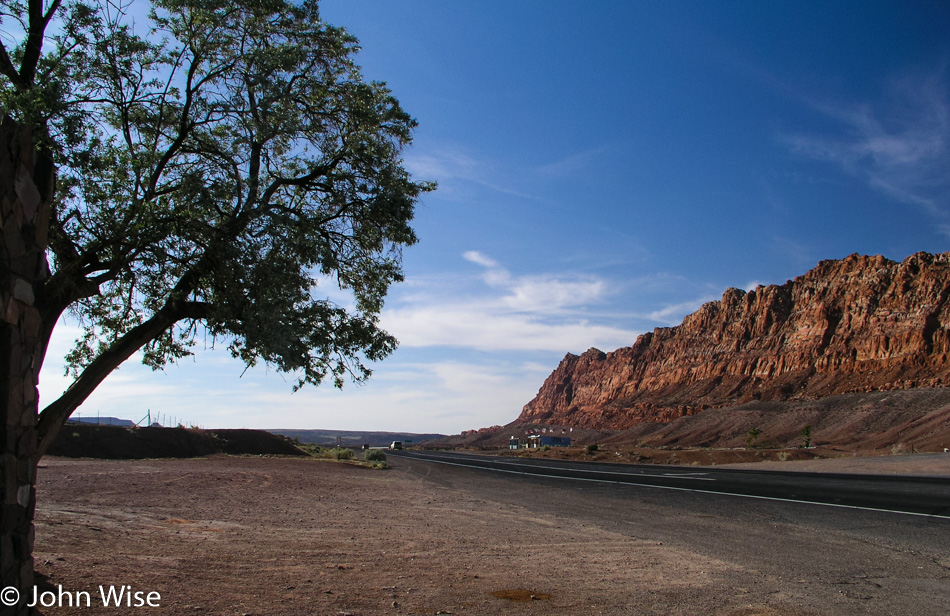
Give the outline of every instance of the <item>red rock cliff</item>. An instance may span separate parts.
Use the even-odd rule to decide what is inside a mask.
[[[593,348],[578,357],[568,353],[515,423],[541,422],[590,428],[624,429],[642,421],[667,421],[707,409],[746,401],[815,398],[847,392],[950,385],[950,253],[939,255],[917,253],[898,264],[880,256],[851,256],[839,261],[823,261],[807,274],[779,286],[758,287],[755,291],[726,290],[721,301],[707,303],[676,327],[660,328],[640,336],[633,346],[606,353]]]

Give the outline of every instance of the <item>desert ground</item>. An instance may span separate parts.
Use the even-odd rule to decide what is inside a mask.
[[[780,554],[815,538],[806,513],[792,524],[787,515],[754,503],[739,511],[713,508],[682,515],[682,527],[694,529],[681,537],[650,522],[669,518],[668,509],[646,497],[642,504],[603,504],[621,520],[614,527],[590,522],[583,513],[584,499],[565,510],[546,486],[523,485],[523,494],[500,495],[498,479],[473,474],[455,478],[393,459],[393,469],[378,470],[316,459],[219,455],[206,458],[116,461],[46,458],[40,466],[36,523],[36,569],[47,577],[46,589],[90,592],[92,607],[52,606],[44,614],[254,615],[507,614],[710,614],[717,616],[796,616],[826,614],[938,614],[950,596],[950,557],[928,552],[926,535],[919,535],[922,547],[901,547],[875,535],[893,521],[867,516],[857,529],[834,529],[814,545],[814,564],[782,564]],[[762,464],[788,469],[804,464],[808,470],[887,472],[950,475],[950,455],[894,456],[869,461],[858,458]],[[160,593],[159,607],[108,609],[98,603],[98,586],[129,586],[134,591]],[[948,521],[900,521],[908,533],[950,534]],[[694,538],[721,534],[725,548],[700,548]],[[746,534],[762,549],[747,559],[741,555]],[[749,519],[765,519],[765,530],[745,530]],[[851,563],[834,562],[839,554]]]

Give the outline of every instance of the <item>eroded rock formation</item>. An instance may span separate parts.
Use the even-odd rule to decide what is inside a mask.
[[[623,429],[644,421],[669,421],[710,408],[757,400],[783,400],[817,398],[841,393],[950,385],[950,253],[938,255],[919,253],[897,263],[880,256],[856,256],[822,262],[806,274],[784,284],[759,287],[754,291],[727,289],[721,301],[707,303],[676,327],[660,328],[640,336],[633,346],[606,353],[593,348],[579,356],[568,354],[519,416],[518,423],[550,423],[600,429]]]

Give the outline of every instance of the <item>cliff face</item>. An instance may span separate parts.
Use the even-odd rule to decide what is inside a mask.
[[[857,256],[820,262],[816,268],[784,285],[761,287],[749,292],[728,288],[721,301],[707,303],[676,327],[660,328],[640,336],[633,346],[606,353],[593,348],[579,356],[568,354],[525,408],[516,423],[549,423],[599,429],[623,429],[646,420],[665,422],[709,408],[756,400],[780,400],[818,398],[841,393],[950,385],[950,253],[939,255],[918,253],[897,264],[880,256]]]

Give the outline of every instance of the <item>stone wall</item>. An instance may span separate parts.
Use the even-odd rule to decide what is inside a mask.
[[[0,129],[0,250],[0,392],[2,452],[2,516],[0,520],[0,587],[18,587],[22,598],[18,606],[0,608],[3,614],[27,614],[31,611],[24,605],[33,584],[33,567],[32,554],[34,538],[35,482],[37,451],[38,374],[43,354],[43,340],[40,314],[36,306],[36,298],[49,272],[45,253],[50,205],[46,197],[52,193],[52,176],[49,161],[36,155],[30,131],[5,119]]]

